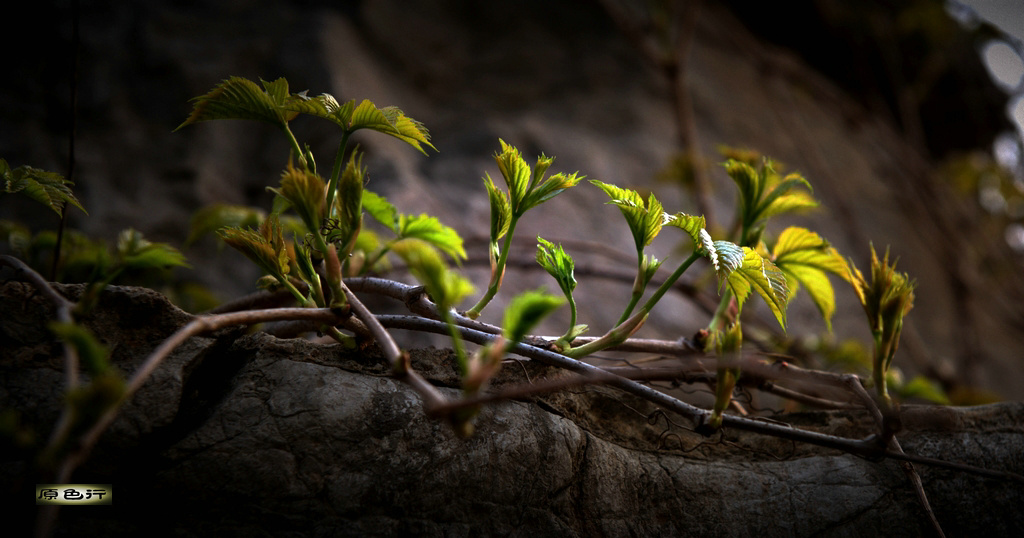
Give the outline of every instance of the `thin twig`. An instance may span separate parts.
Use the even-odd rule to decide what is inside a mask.
[[[357,317],[364,323],[384,352],[385,356],[391,365],[393,372],[412,386],[415,391],[424,399],[424,405],[428,410],[444,404],[447,400],[435,387],[428,382],[412,368],[408,354],[400,349],[398,345],[373,313],[369,311],[347,285],[343,281],[342,288]]]

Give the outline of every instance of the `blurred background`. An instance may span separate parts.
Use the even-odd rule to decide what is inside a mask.
[[[738,1],[598,0],[479,2],[464,0],[82,2],[75,49],[72,1],[25,3],[28,14],[8,22],[23,33],[6,32],[0,102],[0,156],[13,167],[25,164],[70,175],[88,216],[71,210],[68,226],[111,242],[127,226],[183,249],[192,266],[155,285],[192,312],[250,292],[259,273],[247,260],[208,237],[186,246],[190,217],[200,208],[221,202],[266,208],[289,154],[286,141],[273,127],[247,122],[209,122],[172,132],[192,111],[189,101],[230,76],[288,80],[292,90],[398,106],[429,128],[438,151],[425,157],[398,141],[381,135],[360,137],[370,171],[368,188],[387,196],[402,212],[435,214],[467,239],[467,272],[481,290],[486,284],[487,199],[480,177],[498,174],[492,158],[500,138],[522,149],[528,162],[541,152],[558,157],[551,171],[574,171],[620,186],[656,192],[667,210],[706,214],[712,232],[728,232],[736,191],[721,167],[723,146],[752,150],[776,159],[811,182],[822,209],[770,225],[769,237],[790,224],[809,226],[866,269],[870,244],[899,258],[898,268],[917,280],[917,297],[896,362],[907,379],[922,375],[957,403],[1024,398],[1024,170],[1022,155],[1022,8],[1020,2],[923,0],[883,1],[806,0],[782,4]],[[531,265],[537,235],[562,244],[576,259],[581,321],[599,335],[615,322],[629,293],[634,263],[630,231],[600,190],[583,184],[537,209],[521,227],[505,296],[554,282]],[[780,340],[783,352],[812,366],[838,369],[869,346],[870,336],[852,290],[835,279],[838,309],[831,335],[805,294],[793,301],[785,341],[764,308],[749,307],[765,340]],[[638,336],[676,339],[705,326],[716,300],[714,284],[704,267],[683,279],[694,291],[670,295]],[[0,196],[0,218],[40,230],[57,228],[56,215],[18,197]],[[324,164],[332,160],[339,134],[326,122],[299,118],[292,128]],[[648,252],[678,264],[689,241],[667,229]],[[491,306],[488,321],[500,321],[500,306]],[[67,155],[74,132],[74,172]],[[552,333],[566,322],[556,313]]]

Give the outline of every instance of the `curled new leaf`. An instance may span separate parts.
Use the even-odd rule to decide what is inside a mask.
[[[852,285],[865,311],[874,340],[873,374],[879,394],[885,401],[889,400],[885,377],[898,347],[904,316],[913,308],[915,282],[905,273],[900,273],[895,270],[895,261],[890,266],[888,248],[883,259],[879,260],[873,246],[871,246],[871,283],[867,281],[851,260],[849,264],[847,278]]]
[[[538,236],[538,246],[535,260],[554,278],[565,295],[570,296],[574,290],[577,283],[574,276],[574,261],[564,250],[561,245],[557,245]]]
[[[289,163],[281,178],[280,188],[267,188],[288,202],[295,210],[307,228],[307,230],[318,230],[322,224],[325,214],[325,201],[326,183],[314,173],[300,168],[295,168]]]
[[[337,234],[329,239],[341,245],[341,252],[344,257],[351,251],[352,246],[362,227],[362,210],[363,188],[367,170],[362,164],[362,154],[354,151],[341,175],[337,188],[337,195],[333,200],[336,219],[336,228]]]
[[[496,242],[502,238],[508,232],[512,218],[511,207],[508,196],[494,184],[490,177],[485,175],[484,181],[488,195],[490,207],[490,238],[492,242]]]
[[[508,190],[510,207],[514,215],[519,216],[525,212],[524,203],[530,184],[532,173],[529,166],[522,157],[518,149],[499,139],[501,151],[495,154],[495,160],[506,183]],[[486,181],[493,183],[487,175]]]
[[[276,215],[271,215],[260,226],[258,231],[239,228],[221,228],[218,233],[224,241],[241,252],[268,274],[273,276],[280,282],[284,282],[290,270],[290,260],[284,240],[280,223]]]

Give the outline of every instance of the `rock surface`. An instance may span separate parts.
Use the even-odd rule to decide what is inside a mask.
[[[680,535],[841,536],[924,535],[930,532],[912,489],[896,463],[874,462],[833,451],[733,431],[709,440],[691,432],[681,418],[669,423],[649,405],[599,387],[486,406],[476,422],[476,434],[460,440],[445,423],[425,418],[419,398],[405,385],[391,378],[376,352],[352,353],[335,346],[224,330],[207,338],[194,338],[177,350],[129,404],[89,462],[74,475],[77,483],[112,483],[116,500],[108,509],[63,509],[56,536],[214,536],[661,536]],[[44,438],[60,410],[60,347],[40,328],[52,309],[24,283],[8,282],[0,290],[0,408],[13,409]],[[907,408],[900,440],[907,452],[1019,473],[1024,472],[1024,405],[1009,403],[973,408]],[[1024,527],[1022,484],[918,466],[933,507],[948,535],[1011,536]],[[114,287],[105,292],[89,325],[113,350],[116,367],[128,372],[189,316],[146,289]],[[869,420],[858,413],[814,412],[771,417],[800,427],[859,438],[870,432]],[[25,504],[34,480],[23,454],[5,448],[0,473],[7,502]],[[414,351],[414,366],[441,388],[455,386],[455,368],[448,351],[427,349]],[[497,383],[520,383],[558,374],[528,361],[505,368]],[[69,299],[79,296],[80,286],[58,286]],[[21,511],[12,528],[28,525],[29,511]]]

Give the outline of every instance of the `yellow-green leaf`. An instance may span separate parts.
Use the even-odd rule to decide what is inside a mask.
[[[411,273],[426,287],[427,291],[439,308],[445,311],[455,306],[464,298],[473,292],[473,287],[471,283],[460,275],[448,269],[440,255],[432,245],[420,239],[414,238],[407,238],[396,242],[392,248],[406,263]]]
[[[435,217],[422,214],[418,216],[400,215],[397,230],[399,238],[417,238],[425,241],[442,251],[455,261],[464,260],[467,256],[463,246],[463,240],[454,229],[444,225]]]
[[[192,113],[176,130],[197,122],[222,119],[241,119],[262,121],[278,125],[285,125],[298,113],[289,109],[290,102],[299,98],[288,95],[288,85],[286,80],[281,78],[273,82],[261,81],[263,87],[250,80],[240,77],[230,77],[206,94],[192,99],[194,106]]]
[[[701,237],[701,232],[705,230],[706,224],[705,217],[690,215],[680,212],[674,215],[664,214],[663,219],[663,225],[676,227],[681,229],[687,233],[693,240],[696,248],[701,248],[703,244]]]
[[[665,221],[663,206],[652,193],[645,202],[639,193],[633,190],[621,188],[598,180],[589,180],[593,184],[602,189],[610,199],[609,203],[617,206],[626,219],[634,238],[635,244],[638,252],[642,251],[644,247],[648,246],[659,233]]]
[[[788,302],[789,292],[786,278],[782,271],[769,260],[763,257],[755,250],[748,247],[742,247],[744,257],[741,265],[727,275],[727,282],[736,297],[740,309],[751,291],[755,291],[764,299],[782,328],[786,328],[786,310]]]
[[[793,298],[800,286],[804,287],[821,313],[829,331],[831,331],[831,319],[835,310],[834,288],[828,278],[827,272],[846,277],[847,265],[836,249],[814,232],[800,227],[789,227],[780,234],[772,251],[772,258],[776,266],[786,275],[790,290],[789,299]]]

